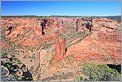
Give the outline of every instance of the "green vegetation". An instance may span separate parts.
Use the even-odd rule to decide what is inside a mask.
[[[119,74],[119,72],[117,70],[109,68],[107,65],[100,65],[84,63],[84,64],[81,65],[81,69],[83,70],[83,74],[87,77],[88,77],[88,78],[84,80],[90,81],[119,81],[120,79],[121,74]],[[84,79],[80,79],[85,77],[81,76],[78,76],[75,78],[77,81],[82,80]]]
[[[87,36],[88,36],[88,32],[87,34],[85,31],[81,31],[79,32],[74,34],[69,36],[70,37],[65,38],[67,39],[66,46],[67,48],[71,46],[72,45],[74,45],[78,43],[82,40]],[[74,42],[72,41],[77,40]]]
[[[54,60],[54,55],[55,57],[54,52],[54,50],[52,53],[52,60]]]
[[[106,56],[103,60],[104,61],[110,61],[111,59],[111,57],[110,56]]]
[[[110,53],[109,53],[103,49],[97,46],[95,46],[92,48],[98,51],[103,53],[104,55],[105,53],[105,59],[104,57],[103,61],[108,61],[113,60]]]
[[[79,75],[76,75],[75,78],[76,81],[81,81],[82,79],[83,78]]]

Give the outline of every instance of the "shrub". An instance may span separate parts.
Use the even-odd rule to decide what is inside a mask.
[[[92,81],[119,81],[120,79],[120,75],[118,71],[114,69],[109,68],[107,65],[103,65],[89,64],[83,64],[82,67],[83,71],[85,76],[88,76],[89,80]]]

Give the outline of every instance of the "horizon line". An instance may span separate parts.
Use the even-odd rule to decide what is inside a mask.
[[[45,16],[86,16],[84,15],[42,15]],[[41,15],[0,15],[3,16],[43,16]],[[120,15],[96,15],[97,16],[122,16]],[[90,15],[93,16],[96,16],[94,15]],[[87,16],[91,16],[89,15],[87,15]]]

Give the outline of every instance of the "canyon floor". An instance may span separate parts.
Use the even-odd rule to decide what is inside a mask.
[[[115,20],[114,20],[107,18],[93,18],[93,22],[92,23],[93,27],[91,32],[82,25],[85,23],[85,20],[82,20],[82,16],[80,19],[81,19],[79,26],[78,31],[74,30],[76,29],[76,23],[77,17],[47,17],[46,20],[47,18],[49,24],[47,24],[45,29],[44,30],[45,34],[43,35],[41,34],[41,30],[40,21],[41,17],[2,17],[1,40],[2,44],[2,66],[6,67],[7,70],[9,74],[6,74],[6,78],[10,75],[16,76],[16,80],[23,80],[23,76],[25,81],[26,80],[31,80],[52,81],[79,81],[83,80],[92,81],[106,81],[104,80],[112,81],[110,80],[116,81],[120,80],[120,77],[121,73],[117,69],[121,70],[121,44],[120,46],[121,40],[121,30],[120,23]],[[15,70],[13,74],[9,68],[9,66],[13,66],[14,63],[18,68],[16,68],[17,70],[14,68],[11,70]],[[12,28],[10,32],[7,31],[7,30],[11,25]],[[30,75],[30,76],[26,76],[27,70]],[[26,68],[26,72],[23,68],[23,64]],[[112,68],[108,65],[112,65],[115,67],[113,68]],[[17,60],[13,62],[14,58],[18,59]],[[115,69],[118,66],[120,66],[119,68]],[[12,65],[8,63],[12,62]],[[6,63],[7,63],[10,65],[7,65]],[[27,79],[30,78],[31,77],[31,79]]]

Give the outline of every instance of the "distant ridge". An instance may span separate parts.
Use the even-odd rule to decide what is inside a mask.
[[[121,15],[113,16],[73,16],[61,15],[56,15],[44,16],[31,15],[18,15],[14,16],[0,16],[3,17],[87,17],[100,18],[107,18],[118,21],[120,24],[121,20]]]
[[[109,18],[110,19],[115,20],[120,23],[121,21],[121,16],[104,16],[105,18]]]
[[[52,15],[48,16],[43,16],[44,17],[121,17],[121,15],[109,16],[74,16],[62,15]],[[6,15],[0,17],[38,17],[40,15],[21,15],[9,16],[4,16]],[[42,16],[41,16],[41,17],[42,17]]]

